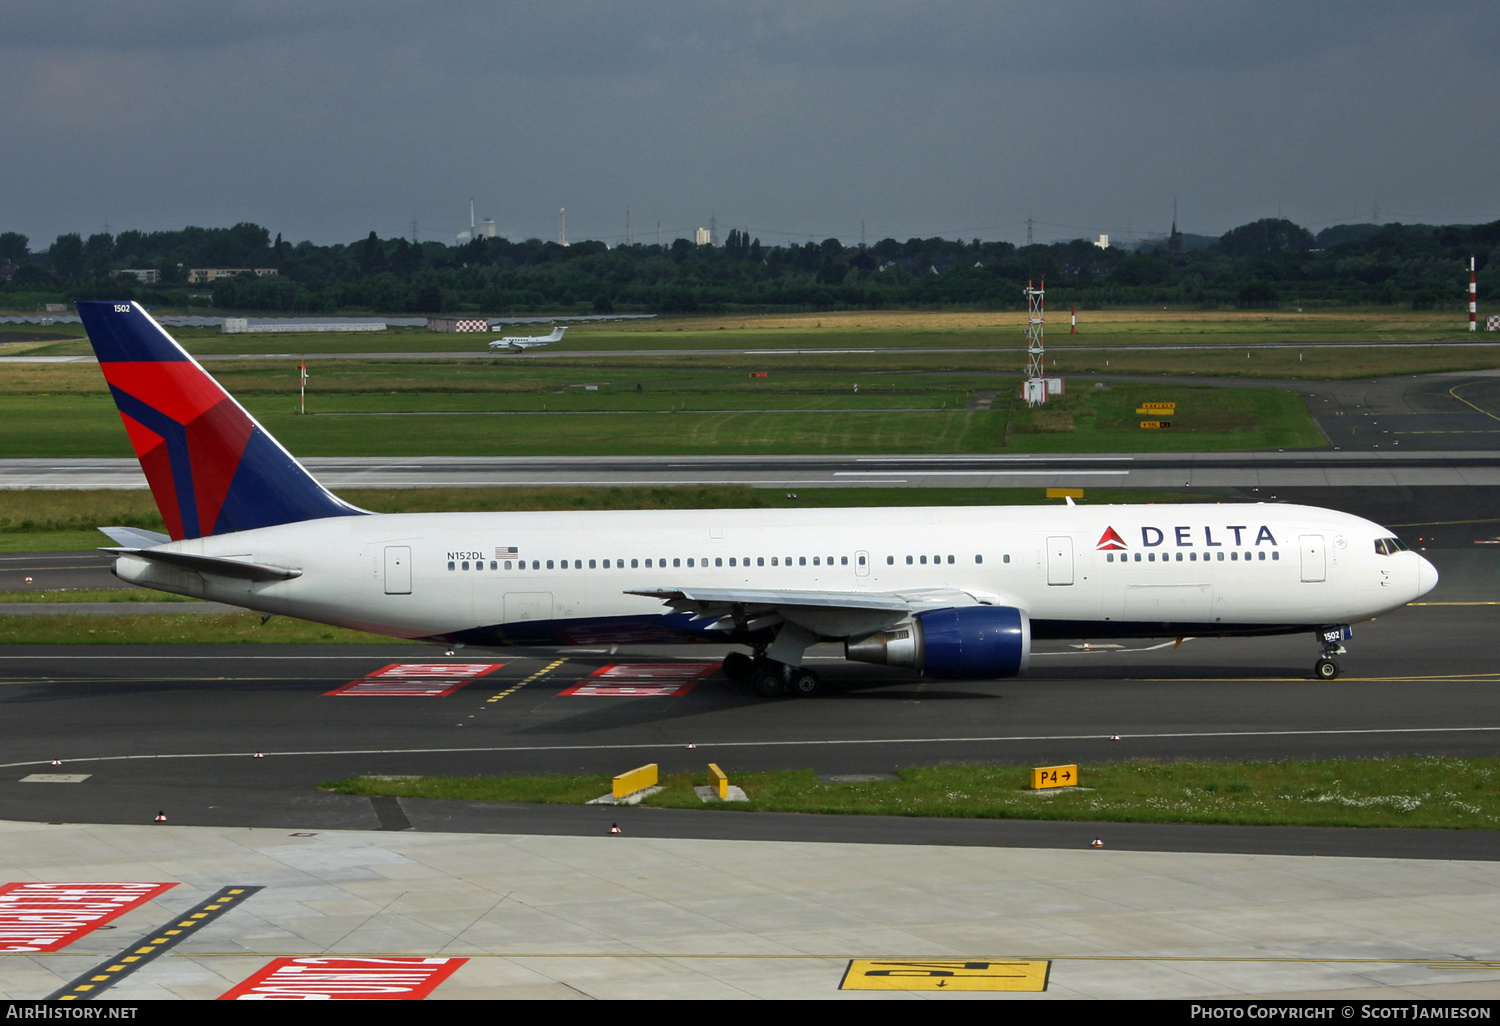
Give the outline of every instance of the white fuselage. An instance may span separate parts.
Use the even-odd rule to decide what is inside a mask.
[[[911,593],[933,588],[961,592],[984,604],[1014,606],[1028,615],[1039,637],[1212,633],[1267,633],[1365,620],[1408,603],[1436,585],[1436,570],[1414,551],[1380,551],[1392,533],[1369,521],[1333,511],[1291,505],[1178,505],[400,514],[336,517],[170,543],[162,548],[301,570],[295,579],[253,582],[170,566],[128,554],[116,560],[121,579],[160,589],[398,637],[449,638],[481,628],[497,628],[496,643],[538,639],[533,627],[591,623],[578,634],[554,631],[559,639],[610,640],[610,623],[665,617],[663,600],[626,593],[638,589],[729,588],[838,593]],[[638,636],[622,627],[619,642]]]

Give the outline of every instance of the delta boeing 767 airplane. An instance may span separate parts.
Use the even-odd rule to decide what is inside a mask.
[[[840,642],[849,660],[894,666],[937,678],[994,679],[1025,672],[1033,639],[1273,635],[1306,632],[1320,645],[1314,676],[1335,679],[1350,624],[1390,612],[1429,592],[1439,579],[1434,567],[1385,528],[1351,515],[1306,506],[1199,504],[1120,506],[374,514],[348,504],[326,490],[135,302],[81,302],[79,311],[170,536],[119,526],[102,529],[116,542],[114,574],[131,584],[374,633],[457,646],[553,646],[681,642],[745,647],[726,656],[723,669],[764,696],[817,693],[821,683],[803,657],[816,642]]]

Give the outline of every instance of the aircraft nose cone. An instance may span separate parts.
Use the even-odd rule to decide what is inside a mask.
[[[1418,556],[1418,596],[1426,595],[1436,587],[1439,581],[1439,573],[1435,566],[1425,557]]]

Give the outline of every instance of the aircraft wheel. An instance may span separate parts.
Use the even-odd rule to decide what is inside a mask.
[[[787,691],[787,683],[781,665],[773,662],[767,662],[758,667],[753,682],[753,688],[756,694],[763,698],[774,698],[784,696]]]
[[[797,668],[793,673],[790,685],[791,693],[799,697],[812,697],[821,693],[822,689],[822,683],[820,678],[815,672],[802,668]]]
[[[1334,660],[1327,658],[1320,658],[1315,664],[1315,676],[1320,680],[1331,681],[1337,678],[1340,672],[1340,668]]]
[[[727,654],[724,658],[722,664],[722,669],[725,675],[729,680],[737,682],[744,682],[751,679],[755,671],[755,664],[753,659],[745,653],[735,651]]]

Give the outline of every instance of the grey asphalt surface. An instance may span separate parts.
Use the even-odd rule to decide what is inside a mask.
[[[730,773],[797,766],[823,773],[888,773],[901,765],[951,761],[1001,762],[1019,766],[1145,758],[1272,759],[1426,754],[1493,755],[1500,744],[1500,675],[1492,670],[1499,605],[1417,605],[1357,629],[1339,682],[1313,683],[1314,644],[1306,637],[1188,641],[1180,650],[1151,641],[1088,650],[1057,642],[1039,650],[1028,677],[992,682],[941,682],[843,662],[831,648],[813,653],[831,689],[824,698],[764,702],[714,674],[680,697],[587,697],[562,694],[601,667],[622,662],[717,661],[718,650],[464,651],[451,661],[423,646],[169,647],[10,647],[0,653],[0,819],[134,823],[166,810],[176,824],[563,833],[595,831],[612,815],[651,835],[976,844],[1064,844],[1097,827],[1073,824],[942,823],[855,817],[769,817],[715,811],[696,816],[648,809],[582,810],[419,802],[384,803],[317,792],[318,782],[356,774],[613,773],[653,760],[665,771],[695,769],[714,760]],[[1500,858],[1489,833],[1263,831],[1142,826],[1119,832],[1115,844],[1157,850],[1365,853],[1435,857],[1439,849]],[[502,668],[444,698],[338,697],[326,693],[394,662],[502,662]],[[88,773],[80,784],[21,783],[36,773]]]

